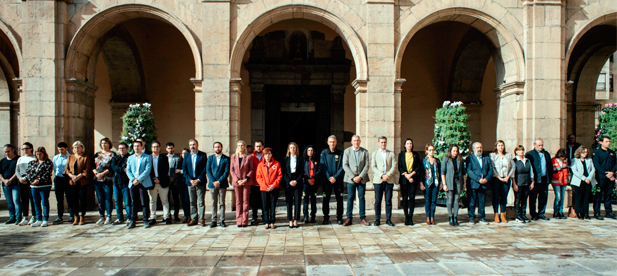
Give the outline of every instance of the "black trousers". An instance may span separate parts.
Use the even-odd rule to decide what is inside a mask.
[[[79,183],[76,185],[69,185],[67,199],[69,206],[70,217],[75,217],[80,215],[85,217],[87,209],[87,205],[88,189],[89,185],[80,185]]]
[[[24,184],[20,183],[17,185],[19,185],[21,201],[20,209],[22,214],[23,218],[28,218],[29,216],[29,210],[31,210],[32,217],[33,216],[35,216],[35,208],[33,199],[31,195],[31,188],[29,184]]]
[[[533,190],[529,190],[529,207],[531,216],[534,217],[545,214],[548,198],[548,189],[549,183],[540,183],[536,182]],[[546,180],[546,178],[544,177],[541,179]],[[537,205],[536,204],[537,199]]]
[[[263,216],[264,214],[263,220],[265,224],[274,224],[276,220],[276,207],[279,195],[279,188],[276,188],[269,192],[261,191],[261,197],[263,205]]]
[[[148,190],[141,184],[136,186],[132,186],[130,189],[131,200],[133,205],[133,209],[132,220],[135,222],[138,218],[138,203],[140,203],[142,208],[142,214],[144,222],[148,220],[150,216],[149,203],[149,199]],[[139,197],[139,202],[137,198],[137,197]]]
[[[299,183],[295,186],[287,186],[285,190],[286,203],[287,211],[287,220],[291,221],[292,220],[299,220],[300,216],[302,196],[302,187]]]
[[[601,193],[596,193],[595,197],[594,208],[594,214],[599,217],[601,213],[601,207],[603,203],[606,213],[612,213],[612,198],[614,191],[615,182],[605,178],[598,181],[597,185],[601,185],[600,186]]]
[[[337,220],[342,220],[344,209],[343,200],[344,190],[344,186],[342,182],[340,183],[336,182],[333,184],[327,181],[323,185],[323,191],[324,195],[323,204],[323,208],[324,220],[329,220],[330,208],[329,204],[332,194],[334,193],[336,199],[337,205],[337,209],[336,216]]]
[[[313,219],[316,215],[316,212],[317,208],[316,203],[317,187],[317,183],[314,183],[314,185],[306,184],[303,187],[304,192],[303,193],[304,197],[303,202],[303,211],[304,217],[308,218],[309,214],[309,203],[311,207],[310,215]]]
[[[572,188],[574,192],[574,199],[573,206],[577,214],[589,215],[589,199],[591,192],[592,185],[588,184],[582,180],[579,187],[572,185]]]
[[[250,194],[249,201],[250,209],[252,209],[252,220],[257,221],[258,214],[258,210],[261,209],[262,211],[262,216],[261,214],[262,221],[266,221],[263,208],[262,197],[259,185],[252,185],[250,189]]]
[[[407,216],[413,216],[414,212],[415,204],[415,197],[417,186],[418,185],[414,182],[415,183],[409,183],[404,185],[400,185],[400,188],[402,196],[402,206],[404,211],[404,215]]]
[[[379,184],[374,184],[375,198],[375,217],[376,221],[380,221],[381,215],[381,206],[382,200],[384,196],[385,191],[386,209],[386,219],[391,221],[392,211],[392,200],[394,184],[388,184],[387,182],[383,182]]]
[[[522,218],[526,217],[526,213],[527,205],[529,194],[529,186],[518,186],[518,192],[514,192],[515,194],[515,212],[517,216]]]
[[[65,194],[67,199],[67,204],[69,197],[69,176],[62,177],[56,176],[54,179],[55,190],[55,194],[57,202],[57,206],[58,218],[62,218],[64,213],[64,206]],[[69,208],[68,212],[71,218],[73,218],[73,214],[71,210],[71,206],[69,204]]]

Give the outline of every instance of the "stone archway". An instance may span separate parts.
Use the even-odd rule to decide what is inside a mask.
[[[487,38],[493,49],[490,54],[495,65],[495,83],[499,86],[493,90],[497,93],[497,122],[497,138],[505,141],[507,146],[511,149],[515,146],[521,135],[512,131],[518,129],[518,117],[517,98],[511,96],[523,94],[525,75],[525,58],[519,42],[506,26],[489,14],[476,9],[456,7],[458,8],[448,8],[436,11],[427,15],[414,24],[404,35],[396,49],[395,62],[395,86],[398,92],[397,97],[401,98],[402,85],[406,80],[402,78],[401,71],[403,56],[409,43],[416,33],[430,25],[441,22],[459,22],[474,28]],[[394,126],[400,134],[401,123],[399,119]]]
[[[0,135],[0,142],[4,144],[9,143],[16,145],[20,143],[19,128],[20,128],[19,119],[19,112],[20,108],[19,103],[20,92],[22,88],[21,74],[22,66],[22,59],[20,47],[16,39],[8,27],[4,23],[0,21],[0,128],[5,130]]]
[[[586,146],[590,146],[594,143],[595,131],[595,115],[600,102],[596,101],[596,86],[600,72],[606,62],[617,50],[617,13],[611,13],[592,20],[575,34],[568,45],[566,53],[566,65],[567,111],[567,128],[568,134],[574,134],[579,142]]]
[[[313,6],[301,5],[284,5],[268,11],[264,13],[248,25],[242,32],[233,46],[230,61],[230,105],[229,103],[230,113],[234,116],[230,116],[230,135],[231,145],[240,138],[240,95],[243,82],[241,78],[242,64],[243,57],[248,50],[255,37],[268,27],[280,21],[291,19],[304,19],[314,21],[323,24],[338,33],[343,41],[347,44],[351,53],[356,71],[356,79],[352,84],[359,83],[363,84],[364,90],[368,77],[368,63],[364,44],[355,31],[350,25],[335,14],[324,9]]]
[[[79,28],[72,40],[66,55],[65,68],[66,94],[63,98],[66,102],[62,108],[65,113],[62,124],[64,140],[71,141],[81,140],[86,141],[93,141],[94,123],[94,93],[97,89],[95,82],[96,65],[103,46],[101,41],[110,30],[122,23],[134,19],[152,19],[163,22],[172,26],[182,34],[189,46],[192,55],[195,68],[195,75],[190,79],[196,84],[203,77],[200,48],[190,30],[183,24],[181,20],[166,11],[150,5],[138,4],[124,4],[111,7],[100,12],[95,15]],[[87,146],[86,150],[93,151],[91,143],[85,143]]]

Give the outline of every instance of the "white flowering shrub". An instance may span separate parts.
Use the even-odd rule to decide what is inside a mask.
[[[156,126],[151,108],[151,104],[147,103],[142,104],[131,104],[122,118],[123,122],[123,127],[120,141],[128,144],[130,153],[133,153],[132,144],[138,137],[143,137],[146,141],[145,149],[150,149],[150,143],[157,139]]]

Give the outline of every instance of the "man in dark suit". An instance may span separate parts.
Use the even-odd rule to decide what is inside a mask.
[[[548,199],[548,187],[552,180],[553,169],[550,152],[549,153],[543,149],[543,139],[536,138],[533,143],[534,149],[526,153],[525,157],[530,160],[536,183],[530,187],[529,198],[529,203],[530,215],[532,216],[532,220],[536,220],[540,219],[545,220],[550,220],[544,215]],[[537,210],[536,209],[536,200],[538,201]]]
[[[567,147],[566,145],[567,155],[568,165],[572,166],[571,161],[571,160],[575,158],[574,155],[576,151],[581,145],[580,143],[576,142],[576,138],[573,134],[569,134],[567,138]]]
[[[325,168],[324,173],[327,179],[323,184],[322,188],[324,195],[322,208],[323,207],[324,220],[322,224],[329,224],[329,216],[330,212],[329,205],[332,193],[334,193],[337,203],[337,210],[336,214],[337,218],[337,223],[341,225],[344,223],[342,219],[344,208],[343,204],[344,186],[343,179],[344,175],[343,166],[343,151],[336,148],[337,142],[336,136],[333,135],[329,136],[327,141],[329,148],[322,151],[320,157],[320,162]]]
[[[486,191],[489,187],[489,183],[492,177],[493,173],[492,163],[489,157],[482,157],[482,145],[479,141],[472,144],[473,154],[466,159],[467,174],[470,179],[471,189],[471,194],[469,195],[469,209],[468,214],[470,223],[475,223],[475,210],[478,206],[478,214],[479,222],[483,224],[489,224],[485,219],[485,199]]]
[[[164,214],[164,220],[166,224],[171,224],[170,210],[168,198],[169,188],[169,165],[167,157],[160,154],[160,142],[156,141],[151,143],[152,155],[152,169],[150,175],[155,188],[147,191],[150,199],[150,208],[151,212],[150,223],[155,225],[156,219],[157,197],[160,196]]]
[[[222,143],[218,142],[214,142],[213,147],[215,154],[208,157],[206,173],[209,180],[208,187],[210,191],[212,202],[212,218],[211,227],[217,227],[217,216],[220,213],[220,223],[221,227],[226,227],[225,220],[225,198],[228,185],[228,178],[230,170],[230,158],[222,153],[223,147]],[[218,206],[218,214],[217,213],[217,204]]]
[[[130,225],[130,221],[133,220],[132,215],[132,211],[133,205],[130,196],[129,179],[126,173],[127,165],[127,161],[129,156],[128,151],[128,145],[125,143],[119,143],[118,148],[119,154],[113,157],[112,161],[111,168],[114,173],[114,177],[113,181],[117,215],[117,220],[112,224],[117,225],[125,222],[122,207],[124,203],[127,215],[127,226]]]
[[[205,193],[205,189],[207,182],[206,171],[207,157],[206,153],[198,150],[198,141],[192,138],[189,142],[189,146],[190,152],[184,155],[182,167],[184,174],[185,183],[189,188],[189,192],[191,215],[191,220],[188,224],[188,226],[192,226],[197,225],[199,219],[200,226],[205,226],[205,219],[204,215],[205,211],[205,205],[204,201]]]
[[[603,135],[598,142],[600,147],[593,152],[593,163],[596,170],[596,174],[597,184],[600,188],[600,192],[596,194],[593,206],[594,208],[594,215],[596,219],[603,220],[601,213],[601,205],[604,204],[607,218],[617,219],[617,217],[612,212],[612,200],[615,184],[615,177],[617,173],[617,165],[615,152],[609,149],[611,141],[609,137]]]

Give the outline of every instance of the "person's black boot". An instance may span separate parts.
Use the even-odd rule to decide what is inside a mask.
[[[453,216],[450,216],[449,219],[449,224],[452,226],[456,225],[454,224],[454,220]]]

